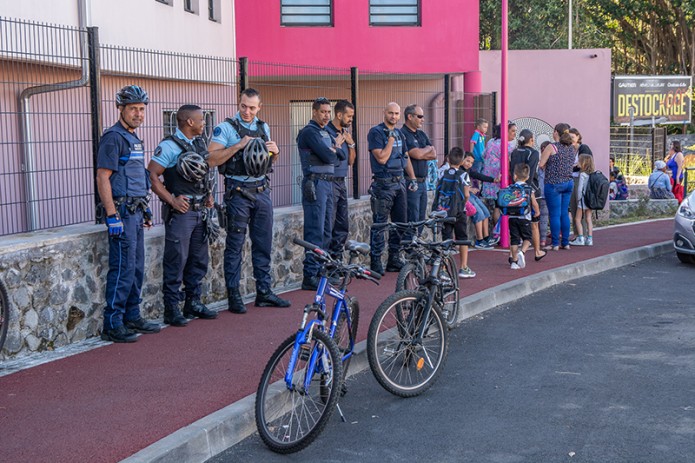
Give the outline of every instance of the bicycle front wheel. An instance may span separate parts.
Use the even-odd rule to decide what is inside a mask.
[[[443,317],[439,309],[433,306],[427,315],[427,295],[422,292],[407,290],[392,294],[379,306],[370,324],[367,343],[369,365],[378,382],[390,393],[403,397],[414,397],[431,387],[440,373],[447,354],[448,334]],[[425,334],[419,339],[421,332]]]
[[[285,454],[298,451],[311,444],[326,425],[336,406],[343,373],[340,353],[334,341],[324,332],[315,330],[310,343],[303,346],[298,354],[296,363],[291,372],[291,382],[289,386],[285,380],[293,353],[296,336],[291,336],[282,343],[271,357],[264,371],[259,384],[255,403],[256,421],[258,432],[265,444],[273,451]],[[304,380],[313,368],[313,374],[308,381]]]
[[[9,300],[7,292],[4,284],[0,280],[0,351],[2,350],[6,338],[9,322]]]
[[[419,263],[408,262],[400,270],[397,278],[396,287],[396,291],[409,290],[416,290],[420,287],[420,282],[425,276],[425,271]]]
[[[448,328],[453,329],[457,321],[459,306],[460,290],[455,261],[451,256],[447,256],[443,261],[441,266],[439,278],[442,283],[441,289],[442,301],[442,306],[441,310]]]

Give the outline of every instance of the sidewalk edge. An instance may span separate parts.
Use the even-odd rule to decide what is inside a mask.
[[[167,462],[173,461],[204,462],[256,432],[254,411],[255,393],[246,397],[203,418],[163,438],[122,461],[126,463]],[[671,252],[673,248],[672,240],[622,251],[553,269],[511,281],[461,299],[458,323],[496,307],[501,306],[550,287],[617,268]],[[367,368],[366,341],[356,344],[354,357],[350,365],[350,376]]]

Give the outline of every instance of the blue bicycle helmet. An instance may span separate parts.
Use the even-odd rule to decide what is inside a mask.
[[[124,106],[129,104],[142,103],[146,105],[149,103],[149,97],[147,92],[140,87],[136,85],[131,85],[122,88],[116,95],[116,106]]]

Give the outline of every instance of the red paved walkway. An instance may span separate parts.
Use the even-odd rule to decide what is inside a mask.
[[[0,378],[0,461],[100,462],[117,461],[130,455],[181,428],[254,392],[266,361],[279,342],[294,332],[300,321],[302,308],[311,298],[311,292],[295,291],[286,295],[293,303],[292,309],[250,308],[249,313],[241,316],[223,312],[215,321],[195,320],[185,328],[168,328],[156,335],[141,336],[137,343],[107,346]],[[610,253],[669,240],[672,235],[672,221],[668,220],[603,230],[595,233],[595,246],[552,252],[538,264],[530,258],[526,270],[514,271],[509,269],[505,253],[484,251],[470,253],[470,265],[478,274],[477,278],[462,282],[462,296],[531,274]],[[379,303],[391,293],[395,285],[395,274],[388,274],[380,287],[360,281],[351,285],[350,292],[361,300],[360,340],[365,338],[370,319]]]

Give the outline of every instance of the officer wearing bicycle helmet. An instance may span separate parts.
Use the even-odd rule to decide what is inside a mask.
[[[404,135],[396,126],[400,118],[400,106],[393,102],[387,105],[384,111],[384,121],[370,129],[368,136],[368,146],[370,153],[370,164],[373,176],[369,191],[374,224],[389,222],[407,222],[407,207],[406,188],[410,191],[417,191],[418,186],[408,154],[408,146]],[[371,268],[378,273],[383,273],[381,257],[385,245],[384,232],[377,230],[371,230]],[[386,271],[399,271],[403,264],[399,257],[401,236],[398,231],[392,229],[389,233],[389,255]]]
[[[347,159],[347,154],[341,147],[345,139],[341,132],[335,139],[325,128],[331,119],[331,102],[325,98],[317,98],[312,105],[312,120],[298,133],[297,142],[303,174],[302,185],[302,203],[304,215],[304,240],[325,249],[329,248],[332,235],[332,227],[334,214],[333,183],[335,168],[340,165],[340,161]],[[316,290],[320,279],[319,275],[320,265],[313,253],[306,251],[304,260],[302,290]]]
[[[205,119],[202,109],[195,105],[183,105],[176,112],[177,128],[174,134],[164,138],[156,149],[148,167],[153,190],[163,202],[162,214],[165,226],[165,243],[163,257],[163,280],[164,322],[173,326],[186,326],[189,319],[196,317],[204,319],[215,319],[218,313],[208,309],[201,301],[201,283],[208,270],[209,257],[206,221],[212,220],[209,210],[213,205],[211,178],[206,160],[208,154],[206,140],[202,137],[205,127]],[[184,294],[185,300],[182,316],[179,306]],[[180,291],[183,282],[185,291]]]
[[[227,220],[227,233],[224,257],[224,269],[228,300],[228,310],[233,313],[245,313],[246,309],[239,289],[244,242],[248,230],[252,244],[252,254],[253,274],[256,281],[256,293],[255,305],[261,307],[290,307],[290,302],[273,294],[270,272],[273,222],[273,209],[267,175],[268,171],[263,171],[261,166],[276,162],[279,154],[278,146],[271,140],[268,124],[258,119],[257,115],[261,107],[260,94],[256,89],[248,88],[241,92],[238,113],[215,127],[209,149],[208,165],[216,167],[225,178],[225,200]],[[254,138],[261,138],[268,152],[270,163],[265,164],[259,156],[263,154],[253,145],[244,153],[246,147]]]
[[[122,88],[116,95],[116,105],[119,111],[119,121],[104,132],[100,141],[97,156],[97,188],[105,213],[109,239],[109,268],[107,276],[103,327],[101,336],[103,340],[115,342],[136,342],[136,333],[155,333],[160,331],[159,325],[145,321],[140,314],[140,298],[144,272],[144,241],[143,228],[149,228],[152,223],[152,216],[148,205],[150,182],[144,163],[144,145],[134,131],[144,122],[146,105],[149,101],[148,93],[135,84]]]

